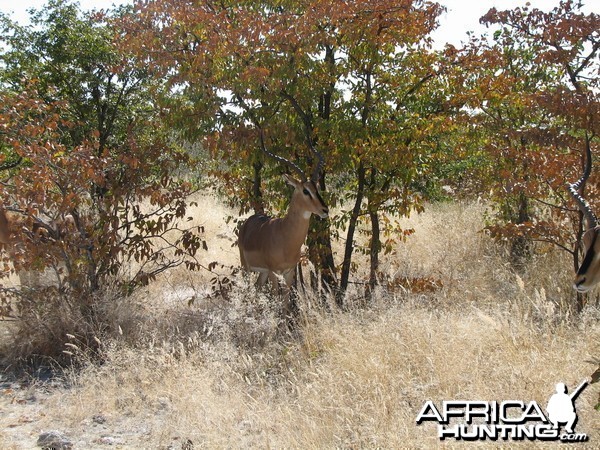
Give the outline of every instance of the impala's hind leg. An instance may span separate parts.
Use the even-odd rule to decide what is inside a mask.
[[[283,295],[285,292],[285,285],[282,281],[281,275],[279,275],[274,272],[269,272],[268,277],[271,283],[273,290],[276,294],[277,295]]]
[[[280,279],[281,298],[283,303],[283,312],[289,327],[292,327],[298,314],[298,309],[296,299],[297,291],[292,291],[292,287],[295,277],[295,266],[283,273],[283,280]]]
[[[269,272],[267,271],[260,271],[259,274],[259,276],[256,283],[257,288],[261,288],[265,285],[267,280],[269,277]]]

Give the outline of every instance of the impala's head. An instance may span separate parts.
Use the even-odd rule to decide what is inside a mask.
[[[600,282],[600,227],[597,226],[586,231],[583,236],[582,241],[584,249],[584,258],[576,274],[574,282],[574,288],[581,293],[589,291],[593,287]]]
[[[266,148],[263,128],[259,128],[259,137],[261,148],[266,155],[285,165],[292,171],[299,175],[301,181],[289,175],[283,174],[287,183],[295,188],[292,198],[292,204],[303,211],[305,218],[310,218],[310,214],[315,214],[322,218],[328,217],[328,208],[318,191],[317,182],[322,173],[324,162],[324,157],[314,146],[310,135],[307,141],[313,160],[313,166],[311,175],[309,181],[306,174],[298,165],[287,159],[271,152]]]
[[[295,204],[299,206],[310,218],[310,214],[314,214],[322,218],[327,218],[329,210],[319,193],[316,184],[312,181],[299,181],[289,175],[284,174],[284,177],[287,183],[294,187],[294,192],[292,198]]]
[[[598,224],[598,220],[587,201],[583,198],[580,192],[583,188],[591,172],[592,164],[592,158],[589,138],[586,133],[586,154],[584,172],[582,176],[576,183],[569,185],[569,191],[583,214],[586,230],[582,237],[582,241],[584,252],[584,258],[576,274],[573,286],[579,292],[587,292],[600,282],[600,227]]]

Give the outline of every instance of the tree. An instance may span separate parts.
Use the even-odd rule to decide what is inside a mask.
[[[48,307],[54,297],[61,297],[88,322],[101,321],[96,315],[95,303],[107,283],[117,280],[125,295],[169,268],[184,264],[192,270],[200,267],[193,256],[203,245],[199,230],[183,226],[192,185],[174,176],[175,170],[189,161],[187,155],[174,146],[170,134],[161,126],[159,110],[151,101],[150,90],[160,88],[143,70],[133,65],[128,55],[114,48],[110,41],[117,30],[109,25],[105,18],[81,13],[75,4],[52,0],[43,11],[32,12],[32,25],[22,27],[3,16],[4,39],[8,46],[1,55],[0,142],[4,159],[20,158],[23,162],[10,179],[0,185],[2,203],[23,216],[29,231],[35,225],[46,230],[41,236],[28,233],[24,236],[25,247],[14,265],[41,270],[48,267],[56,269],[56,285],[41,293],[17,292],[17,307],[22,318],[32,318],[38,308]]]
[[[549,242],[572,254],[574,267],[578,268],[583,218],[572,205],[565,188],[567,183],[578,179],[588,136],[594,141],[597,136],[596,123],[600,104],[598,78],[600,42],[600,17],[595,14],[583,14],[581,2],[562,1],[548,13],[527,6],[509,11],[490,10],[482,19],[483,23],[501,26],[490,45],[480,40],[473,40],[463,54],[467,76],[466,85],[470,97],[466,102],[471,118],[485,128],[484,144],[492,159],[498,161],[496,170],[492,176],[496,204],[502,214],[492,229],[495,234],[513,240],[513,254],[523,256],[525,241],[532,240]],[[572,229],[565,223],[566,217],[571,217]],[[576,306],[580,309],[583,305],[581,298]]]
[[[435,133],[442,131],[444,94],[428,89],[441,71],[441,61],[429,48],[429,34],[436,26],[441,7],[433,2],[408,0],[299,2],[291,1],[229,2],[154,1],[139,3],[124,26],[129,32],[124,44],[160,76],[168,77],[179,98],[177,106],[179,125],[192,126],[214,156],[228,163],[214,172],[224,183],[230,197],[262,210],[264,199],[260,188],[264,172],[272,169],[272,162],[264,158],[258,137],[263,131],[272,150],[305,166],[311,166],[311,147],[316,147],[326,156],[325,170],[320,180],[321,188],[338,194],[325,196],[332,208],[341,207],[341,213],[309,234],[310,258],[328,285],[344,292],[348,284],[356,240],[355,231],[359,221],[365,220],[371,227],[370,240],[366,251],[370,256],[369,286],[377,282],[379,253],[390,246],[398,231],[391,222],[384,221],[382,213],[407,214],[421,204],[421,198],[414,190],[415,181],[426,174],[428,162],[427,151],[440,145]],[[330,240],[345,229],[347,233],[340,278],[333,260]]]

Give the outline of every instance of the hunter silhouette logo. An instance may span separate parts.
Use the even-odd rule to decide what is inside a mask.
[[[555,387],[556,392],[549,398],[545,413],[536,401],[508,400],[504,401],[460,400],[443,401],[439,407],[431,400],[425,402],[416,419],[417,425],[429,421],[437,423],[438,436],[440,440],[452,439],[469,441],[480,440],[512,440],[516,441],[533,440],[572,442],[585,442],[589,437],[584,433],[575,433],[574,429],[578,419],[575,406],[575,400],[588,384],[588,380],[584,380],[570,395],[564,382],[557,383]]]
[[[560,423],[566,423],[565,431],[569,434],[574,434],[574,427],[577,421],[577,416],[574,401],[579,394],[587,385],[588,381],[584,380],[575,390],[570,396],[567,392],[567,388],[565,384],[561,382],[556,384],[556,393],[550,397],[547,407],[548,418],[555,429],[558,429]]]

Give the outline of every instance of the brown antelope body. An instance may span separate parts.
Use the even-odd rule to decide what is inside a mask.
[[[584,258],[576,273],[573,286],[579,292],[584,293],[588,291],[600,282],[600,227],[598,224],[598,220],[587,201],[583,198],[580,192],[584,186],[591,172],[592,166],[592,158],[589,138],[586,133],[586,161],[582,177],[575,183],[569,185],[569,191],[575,200],[584,217],[585,229],[582,237],[582,241],[584,250]]]
[[[22,287],[26,287],[37,288],[47,286],[50,281],[44,270],[30,269],[24,269],[21,264],[17,263],[18,253],[23,250],[22,245],[26,239],[62,239],[64,235],[73,231],[74,227],[74,220],[71,215],[67,215],[59,220],[42,221],[40,218],[34,218],[32,223],[28,223],[27,217],[24,213],[15,211],[10,211],[0,205],[0,249],[6,252],[8,259],[13,265],[19,278]]]
[[[9,259],[13,264],[22,287],[36,287],[39,283],[39,278],[34,271],[19,269],[15,262],[18,249],[22,234],[21,231],[25,224],[24,217],[16,213],[11,212],[0,206],[0,249],[5,251]]]
[[[8,248],[12,241],[9,226],[9,218],[5,209],[0,206],[0,248],[8,250]]]
[[[23,287],[40,287],[49,282],[44,275],[44,270],[22,268],[23,264],[18,262],[20,252],[24,251],[23,244],[29,239],[35,240],[44,239],[59,240],[76,231],[75,219],[72,215],[66,214],[54,219],[47,217],[42,218],[34,216],[17,208],[8,208],[0,203],[0,249],[6,252],[8,259],[13,265]],[[17,161],[0,166],[0,172],[15,168],[21,164],[23,158],[19,157]]]
[[[0,206],[0,247],[6,250],[7,252],[12,253],[14,248],[22,239],[22,235],[26,226],[25,216],[17,212],[9,211]],[[35,224],[31,234],[43,233],[37,224]]]
[[[294,189],[289,207],[285,216],[277,218],[267,216],[263,214],[256,214],[250,217],[244,222],[239,231],[238,242],[241,264],[245,270],[252,271],[260,273],[256,285],[263,286],[269,278],[275,287],[280,285],[279,278],[284,277],[287,298],[294,279],[295,268],[301,258],[301,248],[307,237],[311,215],[315,214],[322,218],[328,217],[328,208],[319,193],[316,182],[323,164],[323,159],[320,153],[316,151],[311,144],[310,148],[316,161],[310,181],[298,166],[282,157],[273,154],[265,148],[263,136],[261,131],[260,141],[263,151],[271,157],[285,164],[300,175],[301,181],[286,174],[285,179]],[[286,310],[290,305],[286,304]]]
[[[258,285],[263,286],[268,278],[276,285],[278,281],[276,275],[283,276],[288,287],[293,283],[294,270],[300,259],[302,246],[308,233],[310,217],[314,214],[325,219],[328,215],[328,209],[320,195],[314,182],[310,181],[299,181],[288,175],[284,175],[288,183],[294,187],[291,201],[286,215],[280,218],[274,218],[260,214],[256,214],[247,219],[240,229],[238,243],[240,254],[241,263],[245,270],[259,272]]]

